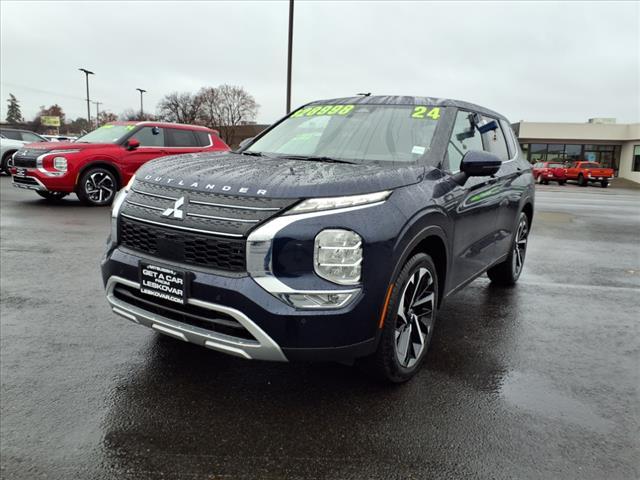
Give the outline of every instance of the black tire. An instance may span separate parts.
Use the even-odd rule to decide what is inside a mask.
[[[609,184],[610,183],[606,180],[603,180],[601,183],[601,187],[603,188],[607,188]]]
[[[9,169],[8,164],[9,160],[11,157],[15,152],[16,151],[10,151],[5,153],[0,162],[0,172],[4,173],[8,175],[9,175]]]
[[[523,269],[526,256],[526,252],[529,229],[529,221],[527,215],[521,211],[518,221],[516,229],[513,236],[511,250],[507,259],[491,268],[487,272],[489,278],[494,284],[502,286],[511,286],[516,283]]]
[[[67,196],[68,194],[67,192],[63,192],[43,191],[36,191],[37,194],[46,200],[55,202],[60,200]]]
[[[400,383],[407,381],[417,372],[427,352],[432,336],[436,318],[438,297],[438,282],[437,271],[430,255],[419,253],[410,258],[397,276],[388,305],[377,350],[365,360],[365,364],[379,378],[387,382]],[[411,306],[407,306],[407,299],[410,299]]]
[[[584,187],[588,186],[588,182],[585,178],[583,174],[579,174],[578,179],[578,185]]]
[[[82,174],[76,188],[76,193],[82,203],[92,206],[107,206],[111,204],[118,189],[118,183],[116,175],[110,170],[102,167],[89,168],[89,169]]]

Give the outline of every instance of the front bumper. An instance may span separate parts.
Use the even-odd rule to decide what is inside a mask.
[[[17,188],[41,191],[67,192],[69,193],[73,192],[75,187],[74,174],[70,172],[57,176],[52,176],[44,175],[36,169],[28,168],[24,175],[16,175],[19,169],[11,166],[10,170],[13,186]]]
[[[297,360],[308,361],[349,360],[370,354],[375,350],[379,309],[377,289],[363,290],[356,299],[344,308],[331,310],[297,310],[268,293],[247,275],[222,274],[212,270],[197,269],[181,264],[176,265],[119,247],[109,252],[102,262],[102,275],[107,291],[107,297],[113,312],[133,322],[179,339],[225,353],[248,359],[278,361]],[[116,289],[120,285],[139,290],[139,264],[141,260],[188,270],[192,278],[187,306],[206,309],[213,318],[220,313],[240,324],[249,335],[231,335],[191,322],[190,318],[164,314],[151,306],[147,308],[118,295]]]

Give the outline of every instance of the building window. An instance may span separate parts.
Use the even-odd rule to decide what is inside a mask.
[[[632,165],[634,173],[635,172],[640,172],[640,145],[636,145],[634,146],[633,155],[633,160]]]
[[[530,144],[530,157],[529,161],[532,163],[538,163],[536,162],[546,161],[547,144]]]

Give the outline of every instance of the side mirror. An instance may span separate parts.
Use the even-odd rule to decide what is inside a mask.
[[[249,145],[253,140],[254,137],[250,137],[243,140],[239,143],[239,148],[242,149]]]
[[[460,167],[460,171],[453,176],[454,181],[455,181],[461,185],[463,185],[469,177],[480,176],[491,176],[497,173],[501,167],[502,161],[496,155],[482,151],[472,151],[467,152],[462,159]]]
[[[134,138],[130,138],[130,139],[126,141],[125,146],[126,149],[131,151],[136,149],[140,146],[140,142],[136,139]]]

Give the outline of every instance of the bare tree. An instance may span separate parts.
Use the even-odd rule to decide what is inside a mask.
[[[121,121],[137,121],[141,120],[140,116],[140,112],[130,108],[123,111],[117,118]],[[154,115],[148,113],[144,113],[142,120],[147,121],[152,121],[156,119]]]
[[[161,120],[187,124],[195,124],[199,120],[202,101],[201,97],[187,92],[183,93],[174,92],[164,96],[158,105],[158,116]]]
[[[199,106],[199,123],[218,130],[226,143],[232,144],[234,139],[237,126],[255,120],[259,106],[252,95],[239,86],[223,85],[216,88],[212,87],[202,88],[196,96],[200,99]]]

